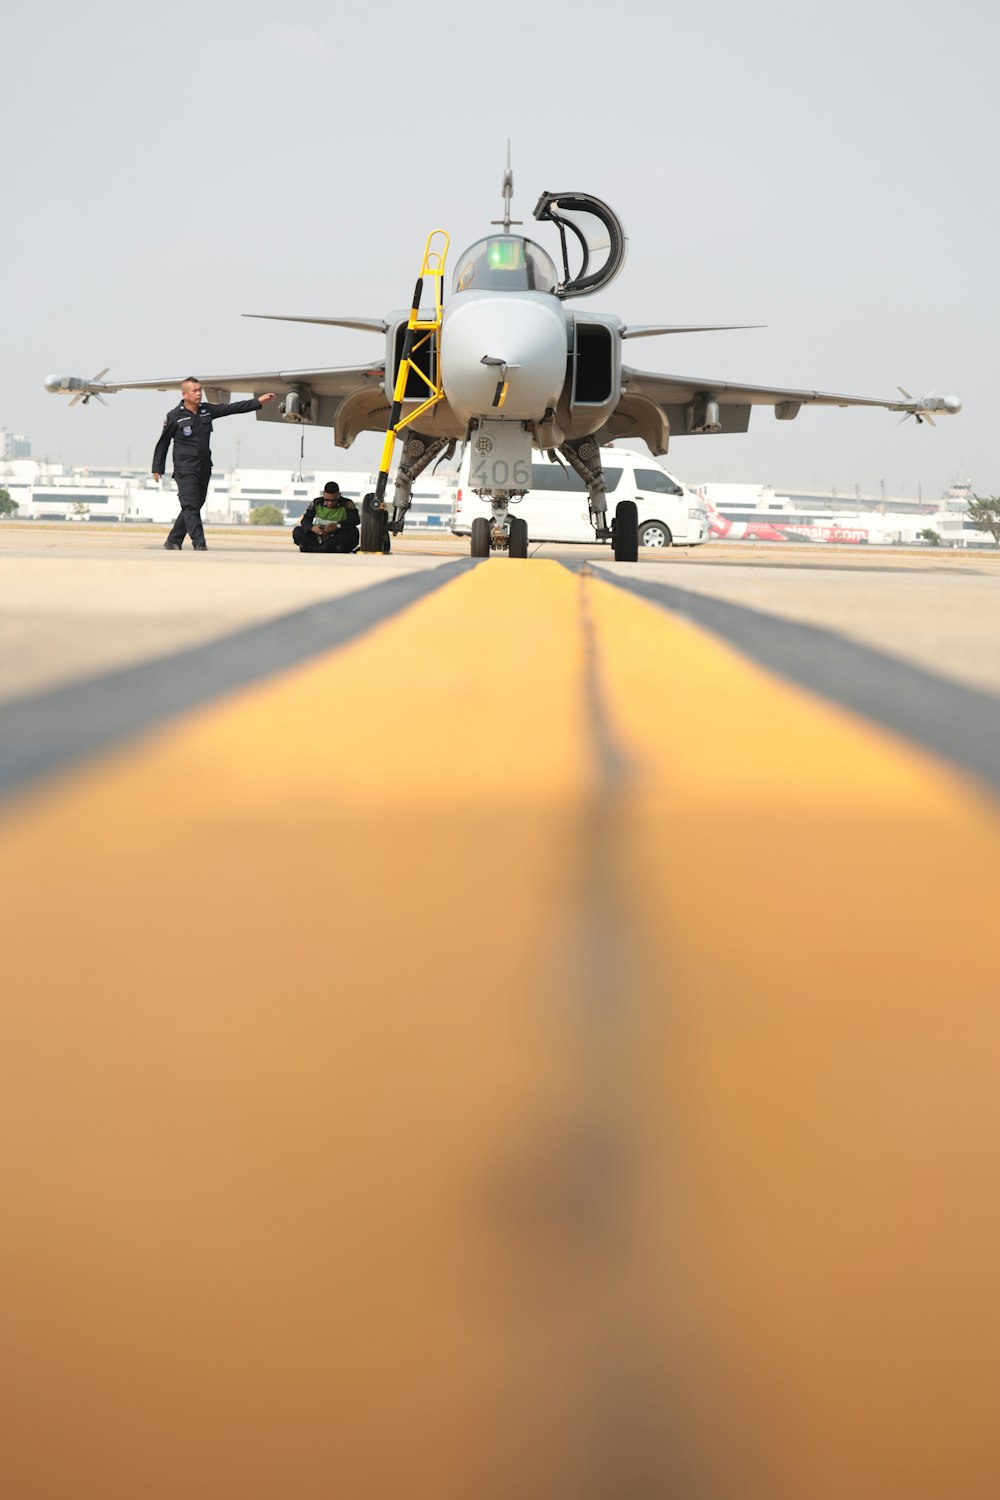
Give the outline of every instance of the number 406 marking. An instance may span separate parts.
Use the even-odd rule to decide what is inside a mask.
[[[483,457],[477,457],[471,473],[471,486],[498,490],[507,489],[530,489],[532,475],[530,462],[525,459],[518,459],[511,464],[506,460],[497,458],[491,461]]]

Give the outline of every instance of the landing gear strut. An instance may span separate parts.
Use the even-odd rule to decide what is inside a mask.
[[[590,517],[597,541],[612,541],[612,532],[607,519],[606,483],[601,465],[599,447],[595,439],[589,438],[569,440],[560,446],[559,451],[587,486]]]
[[[571,440],[561,445],[559,451],[588,487],[590,517],[597,541],[611,541],[615,561],[638,562],[638,508],[633,500],[622,500],[617,504],[613,521],[608,526],[606,484],[600,460],[600,449],[593,437],[580,440]]]
[[[404,530],[406,513],[410,507],[413,484],[420,474],[446,450],[450,450],[449,457],[454,453],[455,443],[445,438],[434,439],[414,430],[405,442],[402,458],[396,474],[391,517],[388,522],[388,530],[396,535]]]

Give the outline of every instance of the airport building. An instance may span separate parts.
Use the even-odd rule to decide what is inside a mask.
[[[170,524],[177,513],[176,485],[168,475],[157,485],[146,469],[72,467],[24,458],[0,461],[0,483],[17,505],[18,520]],[[375,488],[377,475],[369,471],[320,470],[291,474],[281,469],[215,469],[203,515],[208,524],[248,525],[251,512],[262,506],[275,506],[282,512],[286,524],[294,524],[331,478],[359,505],[364,495]],[[407,525],[408,529],[447,529],[451,513],[450,474],[431,478],[422,475],[415,487]]]
[[[0,460],[5,461],[17,459],[27,459],[31,457],[31,443],[24,435],[11,433],[3,428],[0,432]]]
[[[986,535],[972,528],[965,514],[973,490],[969,480],[957,480],[941,499],[931,501],[880,494],[843,496],[835,492],[776,491],[772,486],[705,482],[692,484],[716,511],[723,524],[714,528],[715,535],[733,540],[806,541],[882,545],[914,545],[927,527],[938,533],[943,544],[961,547],[994,545]],[[177,512],[176,485],[167,475],[157,486],[146,469],[71,467],[31,458],[28,438],[3,431],[3,457],[0,461],[0,484],[16,503],[18,520],[170,524]],[[369,471],[327,469],[296,473],[273,469],[221,468],[214,471],[203,518],[209,524],[247,525],[252,511],[267,504],[279,508],[287,525],[293,525],[329,478],[357,503],[375,486],[377,475]],[[448,530],[458,470],[441,466],[434,475],[421,475],[416,484],[406,529],[421,531]]]
[[[987,535],[974,529],[965,514],[973,492],[970,480],[956,480],[942,498],[930,501],[890,495],[883,491],[876,495],[862,495],[858,490],[848,497],[835,492],[776,491],[770,486],[705,482],[694,485],[728,526],[728,531],[715,530],[731,539],[835,542],[839,544],[910,545],[919,542],[922,530],[935,530],[943,544],[955,546],[994,545]]]

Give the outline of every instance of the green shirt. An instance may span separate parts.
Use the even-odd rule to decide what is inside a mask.
[[[331,505],[322,504],[317,501],[315,507],[315,523],[322,526],[345,522],[347,511],[345,504]]]

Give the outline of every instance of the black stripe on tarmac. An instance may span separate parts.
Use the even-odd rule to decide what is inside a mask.
[[[398,576],[263,622],[217,640],[0,705],[0,796],[108,748],[173,716],[209,703],[223,694],[278,673],[316,655],[345,644],[442,586],[473,565],[463,559],[428,570]]]
[[[755,609],[677,587],[613,575],[601,569],[595,576],[686,618],[725,640],[757,663],[787,679],[919,744],[988,782],[995,792],[1000,786],[1000,697],[950,680],[828,630],[774,616]]]

